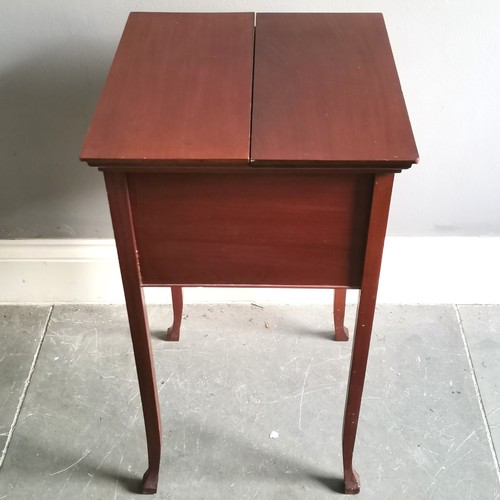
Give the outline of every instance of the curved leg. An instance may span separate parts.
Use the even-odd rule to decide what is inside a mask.
[[[375,309],[381,262],[393,180],[393,174],[377,174],[375,179],[365,257],[364,268],[353,343],[350,371],[344,416],[343,435],[343,457],[345,494],[357,494],[360,490],[360,484],[359,477],[353,467],[352,461],[366,370],[372,328]]]
[[[335,341],[347,341],[349,338],[348,333],[348,329],[344,325],[345,312],[346,298],[346,288],[338,288],[334,290],[334,331],[335,329],[334,338]]]
[[[182,287],[178,286],[172,286],[171,289],[172,298],[173,314],[173,322],[172,326],[168,329],[166,339],[168,341],[177,341],[179,340],[183,306],[183,300]]]
[[[350,372],[344,417],[343,434],[343,458],[345,494],[358,494],[360,490],[360,483],[359,476],[353,467],[353,453],[358,423],[369,349],[375,306],[375,295],[370,296],[362,290],[359,303],[353,345]]]
[[[148,468],[143,477],[142,493],[155,493],[157,489],[161,450],[161,423],[152,352],[143,292],[141,285],[137,253],[135,243],[133,223],[130,210],[126,175],[118,173],[104,173],[105,177],[122,278],[139,385],[146,433],[148,457]]]

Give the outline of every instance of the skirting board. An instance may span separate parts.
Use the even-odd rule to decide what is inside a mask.
[[[386,241],[378,297],[378,303],[419,304],[457,303],[478,304],[500,303],[500,237],[388,237]],[[114,240],[102,240],[64,239],[60,240],[0,240],[0,303],[120,303],[124,301]],[[185,291],[185,303],[232,303],[236,302],[321,304],[332,302],[331,290],[293,289],[190,288]],[[170,303],[170,292],[164,288],[146,289],[147,303]],[[355,302],[359,293],[355,291],[349,291],[348,302]]]

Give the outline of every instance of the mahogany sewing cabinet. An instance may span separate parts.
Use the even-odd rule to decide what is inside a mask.
[[[346,289],[360,289],[344,418],[343,447],[345,493],[358,493],[360,485],[352,462],[394,174],[417,162],[418,156],[382,15],[372,14],[131,13],[128,20],[81,152],[81,159],[104,173],[120,264],[145,421],[149,466],[143,478],[143,493],[156,493],[161,452],[161,425],[154,369],[142,288],[146,286],[171,286],[175,320],[165,339],[178,341],[182,309],[182,286],[320,287],[335,289],[334,312],[335,340],[348,340],[343,323]]]

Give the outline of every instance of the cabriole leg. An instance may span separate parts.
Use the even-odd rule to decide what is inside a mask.
[[[161,423],[152,351],[144,299],[141,283],[137,250],[135,243],[134,230],[130,207],[126,174],[105,172],[105,179],[119,260],[134,353],[146,432],[148,459],[148,468],[143,477],[142,492],[151,494],[157,491],[161,451]]]
[[[182,319],[183,303],[183,296],[182,287],[178,286],[172,286],[171,289],[172,298],[173,318],[173,322],[172,326],[168,329],[166,339],[168,341],[178,341],[180,336],[180,328]]]
[[[347,392],[343,430],[343,457],[345,494],[357,494],[360,490],[360,479],[353,466],[353,455],[364,383],[377,294],[379,277],[393,181],[393,174],[377,174],[375,178],[364,266],[352,351],[350,372]]]
[[[349,338],[348,334],[348,330],[344,324],[345,313],[346,297],[346,288],[339,288],[334,290],[334,309],[333,313],[334,319],[334,341],[347,341]]]

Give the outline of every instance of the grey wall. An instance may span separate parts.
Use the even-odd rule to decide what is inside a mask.
[[[376,11],[384,13],[422,162],[397,177],[388,233],[395,235],[500,235],[500,157],[497,153],[500,136],[500,2],[493,0],[471,2],[467,0],[318,1],[210,0],[172,1],[88,0],[84,2],[72,0],[3,0],[0,4],[0,238],[81,238],[110,237],[112,233],[102,181],[99,172],[78,162],[79,149],[128,13],[133,10],[182,11]]]

